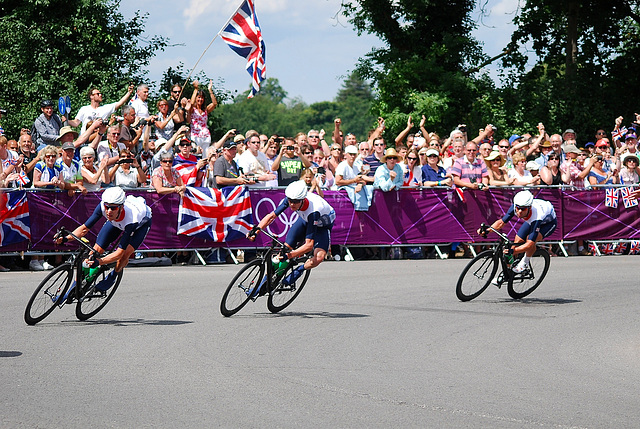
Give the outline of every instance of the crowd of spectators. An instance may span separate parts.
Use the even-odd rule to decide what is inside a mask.
[[[81,107],[74,119],[57,115],[50,100],[41,101],[41,114],[17,136],[0,136],[0,188],[32,187],[85,193],[112,186],[153,188],[160,194],[183,194],[186,186],[206,186],[214,188],[236,185],[265,188],[286,185],[300,179],[305,180],[311,191],[321,195],[327,190],[345,190],[358,210],[367,210],[372,201],[373,189],[389,191],[405,187],[451,187],[482,190],[503,186],[571,186],[579,189],[619,184],[634,185],[640,182],[637,132],[640,115],[627,127],[623,126],[623,117],[616,118],[611,134],[599,128],[594,135],[579,139],[572,129],[550,135],[541,122],[533,134],[525,132],[498,139],[496,127],[490,124],[473,134],[462,124],[442,138],[438,133],[426,131],[424,115],[416,128],[410,116],[407,125],[391,143],[384,139],[385,121],[381,117],[365,141],[359,142],[353,133],[343,134],[341,119],[336,118],[330,135],[314,129],[289,137],[249,130],[240,135],[234,128],[214,142],[207,124],[208,116],[218,105],[210,82],[208,86],[209,101],[197,80],[190,97],[180,85],[172,86],[168,99],[159,100],[153,113],[148,106],[149,89],[147,85],[130,86],[117,102],[103,105],[101,89],[93,88],[88,92],[89,104]],[[34,258],[29,268],[38,270],[52,266]],[[582,242],[578,251],[586,254]]]

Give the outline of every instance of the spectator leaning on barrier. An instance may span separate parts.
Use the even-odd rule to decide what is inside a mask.
[[[174,156],[172,152],[165,152],[160,155],[160,166],[159,166],[153,170],[151,182],[153,187],[159,195],[175,193],[183,196],[186,188],[179,174],[173,165]]]
[[[439,151],[433,148],[426,149],[425,158],[427,159],[427,163],[420,169],[422,170],[423,186],[451,186],[453,182],[451,175],[447,173],[443,166],[439,166],[440,156]],[[419,151],[423,152],[424,148]]]
[[[109,176],[114,185],[126,188],[135,188],[146,184],[146,176],[134,154],[129,149],[121,149],[118,162],[112,166],[109,172]]]
[[[222,155],[217,158],[214,164],[213,172],[215,179],[215,187],[219,189],[226,186],[247,185],[255,183],[254,181],[247,178],[240,172],[237,164],[234,159],[236,155],[236,144],[233,140],[228,140],[223,147]]]
[[[515,180],[515,178],[510,177],[503,168],[505,164],[505,159],[499,151],[492,151],[492,153],[484,159],[488,169],[489,185],[492,186],[511,186]]]
[[[399,157],[395,149],[393,148],[387,148],[385,154],[382,158],[382,163],[376,170],[374,177],[373,187],[386,192],[393,190],[397,190],[401,188],[403,184],[404,176],[402,168],[398,165]]]
[[[88,190],[84,187],[80,164],[74,157],[75,151],[75,147],[73,143],[69,141],[62,144],[62,150],[60,159],[56,162],[60,165],[63,177],[66,183],[65,189],[67,189],[69,195],[72,196],[76,190],[86,194]]]
[[[106,158],[101,161],[98,168],[94,165],[95,159],[95,152],[93,148],[86,146],[80,149],[80,156],[83,164],[81,168],[81,175],[82,173],[84,187],[90,192],[95,192],[100,190],[103,183],[110,184],[110,178],[107,173],[107,164],[108,160]]]
[[[241,170],[245,175],[254,177],[255,183],[249,186],[264,188],[266,185],[267,181],[273,180],[277,178],[277,176],[271,172],[268,160],[266,156],[263,152],[259,151],[260,143],[259,135],[254,135],[246,139],[247,145],[247,149],[243,154],[239,156],[238,165]]]
[[[453,178],[454,184],[458,187],[466,187],[472,189],[479,189],[488,190],[489,181],[487,168],[483,160],[476,157],[477,151],[477,144],[470,142],[466,144],[465,155],[461,158],[457,159],[451,168],[450,173]]]
[[[557,186],[563,184],[562,176],[562,172],[560,170],[560,155],[552,151],[548,156],[546,165],[541,168],[539,172],[541,179],[540,185]]]
[[[418,161],[418,152],[415,148],[411,148],[406,154],[403,161],[399,164],[403,171],[403,186],[410,187],[415,187],[422,186],[423,181],[422,174],[422,169]]]
[[[597,154],[591,158],[595,160],[593,161],[592,166],[587,176],[587,179],[590,185],[596,185],[615,184],[619,183],[618,173],[617,169],[612,171],[604,171],[604,164],[605,160],[603,154]]]
[[[640,161],[638,155],[632,153],[628,153],[622,157],[622,163],[623,167],[619,175],[621,183],[627,185],[636,184],[640,183],[640,167],[639,169]]]
[[[36,164],[39,161],[37,152],[35,150],[31,135],[27,134],[20,135],[19,141],[18,156],[23,158],[22,165],[22,169],[26,174],[30,182],[34,181],[33,180],[33,171]]]
[[[520,153],[515,153],[512,159],[515,168],[508,170],[508,176],[514,179],[513,185],[520,186],[537,185],[540,180],[540,176],[533,176],[527,168],[527,162],[524,154]],[[537,165],[538,164],[534,162]]]
[[[366,185],[363,175],[355,164],[355,160],[357,155],[357,150],[355,145],[350,145],[345,148],[345,160],[340,163],[336,169],[335,178],[336,185],[338,190],[346,190],[349,197],[357,211],[368,210],[371,203],[372,195],[372,185]]]

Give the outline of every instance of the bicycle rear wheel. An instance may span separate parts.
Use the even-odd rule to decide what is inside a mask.
[[[507,286],[507,290],[510,296],[515,299],[520,299],[530,294],[538,287],[545,277],[548,271],[550,264],[550,256],[546,249],[538,248],[534,254],[530,259],[528,269],[519,274],[512,274],[509,278]],[[515,261],[514,266],[518,263]]]
[[[264,276],[265,268],[265,260],[260,258],[248,263],[237,273],[229,284],[222,298],[220,305],[220,311],[223,316],[228,317],[236,313],[246,305],[246,304],[257,291],[255,290],[260,284]],[[266,285],[261,286],[266,288]]]
[[[494,250],[485,250],[472,259],[463,270],[458,280],[456,288],[456,294],[459,300],[464,301],[469,301],[479,296],[488,286],[493,278],[496,274],[498,267],[498,261],[494,256]]]
[[[88,284],[84,284],[81,291],[81,295],[76,305],[76,317],[80,320],[84,321],[92,317],[104,308],[114,295],[121,281],[123,275],[122,271],[114,275],[116,276],[113,286],[105,291],[99,291],[95,289],[96,284],[105,279],[111,273],[115,271],[115,263],[108,266],[102,271]],[[80,267],[78,278],[84,279]]]
[[[292,303],[300,293],[305,285],[310,274],[310,270],[305,270],[299,278],[293,283],[289,285],[282,284],[282,280],[288,277],[299,264],[291,264],[286,270],[279,283],[269,294],[267,302],[267,307],[271,313],[276,313],[282,310]]]
[[[24,318],[25,322],[30,325],[34,325],[44,319],[51,313],[62,298],[69,287],[73,277],[73,266],[69,263],[65,263],[52,270],[38,286],[32,295],[25,309]]]

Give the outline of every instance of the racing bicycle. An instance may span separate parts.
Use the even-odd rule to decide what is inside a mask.
[[[524,254],[518,256],[512,262],[508,258],[514,256],[504,252],[513,244],[505,234],[483,223],[479,229],[483,236],[489,231],[493,231],[499,236],[499,240],[494,249],[483,251],[473,258],[463,270],[458,280],[455,293],[460,301],[469,301],[481,295],[492,282],[499,288],[506,282],[508,294],[514,299],[520,299],[532,293],[540,284],[547,274],[550,264],[550,255],[546,249],[538,247],[530,259],[529,266],[521,273],[515,273],[510,269],[517,264]]]
[[[298,279],[290,284],[282,283],[292,272],[295,268],[307,260],[309,256],[303,256],[291,259],[285,262],[280,262],[280,255],[285,245],[275,236],[266,231],[262,230],[272,241],[271,245],[259,256],[245,265],[234,277],[229,284],[222,298],[220,309],[223,316],[229,317],[241,310],[250,300],[255,301],[261,296],[267,295],[267,307],[271,313],[276,313],[284,309],[292,303],[300,293],[308,280],[311,270],[306,270]]]
[[[52,270],[38,286],[32,295],[25,309],[24,319],[27,324],[34,325],[44,319],[57,307],[62,308],[65,304],[76,304],[76,317],[80,320],[87,320],[103,309],[113,296],[121,281],[123,272],[117,274],[114,284],[105,291],[98,291],[95,286],[115,269],[115,263],[100,266],[94,269],[83,268],[83,261],[88,258],[102,255],[96,255],[86,238],[80,238],[62,227],[54,236],[54,240],[70,235],[79,244],[79,248],[73,253],[68,260]]]

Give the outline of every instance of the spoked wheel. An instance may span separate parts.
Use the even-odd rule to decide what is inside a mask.
[[[59,302],[62,303],[62,298],[69,287],[73,277],[73,266],[69,263],[65,263],[52,270],[38,286],[32,295],[25,310],[24,317],[25,322],[30,325],[34,325],[42,320],[51,313]]]
[[[479,296],[488,286],[493,278],[496,274],[498,266],[498,261],[494,256],[495,252],[492,250],[487,250],[480,253],[468,263],[462,272],[458,280],[456,288],[456,294],[459,300],[464,301],[469,301]]]
[[[104,308],[114,295],[121,281],[123,275],[122,271],[118,273],[115,272],[115,264],[108,265],[88,284],[83,281],[81,295],[76,305],[76,317],[80,320],[86,320],[92,317]],[[116,276],[112,286],[104,291],[97,290],[96,286],[100,287],[100,282],[111,276]],[[82,268],[80,265],[78,278],[84,278],[80,272]]]
[[[281,281],[275,289],[270,292],[267,302],[267,307],[271,313],[276,313],[282,310],[292,303],[300,293],[307,281],[310,274],[310,270],[305,270],[300,277],[291,284],[285,284],[283,283],[289,276],[295,268],[301,266],[292,264],[286,269]]]
[[[245,306],[248,301],[256,294],[256,289],[260,284],[264,276],[265,267],[263,259],[256,259],[248,263],[236,274],[228,286],[222,298],[220,306],[220,310],[223,316],[228,317],[236,313]],[[266,285],[261,286],[266,288]]]
[[[536,289],[546,276],[550,265],[550,256],[547,250],[539,247],[530,259],[528,268],[523,272],[519,274],[514,274],[508,279],[507,290],[510,296],[515,299],[520,299],[528,295]]]

